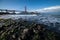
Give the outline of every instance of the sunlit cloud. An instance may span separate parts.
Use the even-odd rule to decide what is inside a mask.
[[[53,7],[49,7],[41,9],[37,9],[36,11],[41,12],[59,12],[60,10],[60,6],[51,6]]]

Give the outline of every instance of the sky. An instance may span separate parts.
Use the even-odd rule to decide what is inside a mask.
[[[53,8],[53,10],[58,9],[60,9],[60,0],[0,0],[0,9],[5,9],[18,10],[24,10],[24,7],[27,6],[27,10],[30,11],[40,11],[44,12],[51,11]]]

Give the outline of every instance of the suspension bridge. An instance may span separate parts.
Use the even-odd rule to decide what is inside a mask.
[[[11,14],[9,13],[13,14],[20,13],[23,11],[14,10],[10,10],[4,9],[0,9],[0,15],[2,12],[2,14],[6,13],[4,14]]]

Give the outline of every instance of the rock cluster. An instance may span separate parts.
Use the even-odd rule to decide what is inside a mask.
[[[35,22],[31,22],[23,20],[17,19],[19,20],[6,19],[0,19],[0,40],[60,40],[59,36],[60,38],[60,34],[57,33],[46,29],[46,27],[45,29],[46,25],[40,24],[36,24]]]

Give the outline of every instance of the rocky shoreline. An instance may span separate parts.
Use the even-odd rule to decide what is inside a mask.
[[[9,19],[0,19],[0,40],[60,40],[60,34],[52,31],[45,28],[47,25],[39,24],[34,23],[36,22],[32,22],[20,19],[15,20]]]

